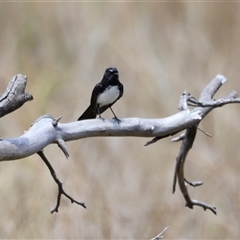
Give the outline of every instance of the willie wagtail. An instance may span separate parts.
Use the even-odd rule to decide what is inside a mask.
[[[112,112],[114,116],[114,120],[115,118],[118,123],[121,121],[117,117],[113,111],[111,107],[118,99],[122,97],[123,93],[123,86],[120,82],[119,79],[118,70],[115,68],[107,68],[104,74],[102,79],[93,89],[91,98],[90,105],[85,111],[78,119],[78,120],[92,119],[96,118],[97,114],[102,120],[101,113],[102,113],[109,108]]]

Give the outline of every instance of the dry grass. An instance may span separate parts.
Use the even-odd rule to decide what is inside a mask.
[[[0,88],[3,93],[10,78],[19,72],[28,76],[28,91],[34,95],[34,101],[25,105],[19,110],[1,120],[0,129],[1,137],[11,137],[21,135],[33,121],[43,114],[50,113],[55,116],[63,116],[63,122],[75,121],[88,105],[92,88],[101,78],[106,67],[115,66],[119,69],[121,80],[125,88],[124,97],[113,107],[118,117],[135,117],[154,118],[168,116],[176,112],[180,94],[185,90],[198,97],[204,86],[218,73],[225,75],[229,80],[217,95],[224,96],[234,89],[240,93],[239,76],[240,48],[240,3],[111,3],[0,3]],[[185,208],[183,199],[178,190],[173,196],[171,190],[175,160],[180,144],[170,144],[170,138],[148,147],[142,147],[147,139],[133,138],[92,138],[68,143],[71,158],[67,161],[56,146],[49,146],[45,151],[55,168],[67,191],[74,197],[86,203],[86,210],[63,199],[59,214],[50,215],[50,209],[55,203],[57,190],[45,166],[37,156],[13,162],[3,162],[0,166],[0,238],[21,238],[124,239],[149,239],[157,234],[166,226],[171,226],[164,235],[168,238],[203,239],[240,238],[239,155],[239,106],[227,106],[213,112],[199,126],[213,135],[213,140],[199,133],[187,161],[186,174],[189,180],[204,180],[204,186],[190,190],[191,197],[216,205],[218,212],[217,216],[198,208],[191,210]],[[112,117],[110,112],[103,113],[105,117]]]

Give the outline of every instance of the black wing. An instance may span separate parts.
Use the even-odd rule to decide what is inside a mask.
[[[99,94],[99,92],[100,94],[102,90],[102,86],[99,82],[94,88],[92,92],[91,101],[90,100],[90,105],[85,111],[78,119],[78,121],[83,120],[89,119],[93,119],[96,118],[97,114],[96,104],[97,98]]]

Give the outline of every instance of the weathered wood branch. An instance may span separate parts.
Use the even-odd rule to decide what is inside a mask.
[[[9,139],[5,138],[0,140],[0,161],[9,160],[14,160],[26,157],[38,152],[49,144],[53,143],[62,144],[66,141],[70,141],[88,137],[96,137],[103,136],[107,137],[112,136],[128,136],[143,137],[168,136],[169,134],[181,131],[185,129],[189,126],[193,125],[200,121],[201,118],[199,112],[186,110],[187,111],[182,111],[170,117],[159,119],[151,119],[127,118],[121,119],[121,124],[119,124],[113,119],[106,119],[103,121],[100,119],[87,120],[68,123],[60,123],[56,124],[56,119],[49,115],[45,115],[39,118],[32,126],[32,127],[21,136]]]
[[[185,133],[174,139],[174,141],[182,141],[182,145],[176,163],[173,188],[174,193],[177,180],[180,189],[185,199],[187,207],[192,208],[194,205],[203,207],[204,210],[208,209],[216,214],[216,208],[205,203],[190,198],[187,188],[186,183],[192,186],[200,186],[203,182],[191,183],[186,180],[184,173],[184,166],[187,155],[194,142],[197,131],[197,127],[201,120],[211,111],[215,108],[225,106],[223,105],[234,103],[240,103],[240,98],[237,98],[237,93],[233,92],[228,96],[224,98],[216,100],[212,99],[214,95],[226,80],[223,76],[218,75],[205,87],[198,100],[188,93],[184,92],[180,99],[179,108],[180,112],[166,118],[158,119],[122,118],[120,125],[114,119],[106,119],[103,121],[100,119],[87,120],[69,123],[58,123],[61,118],[54,118],[49,115],[45,115],[36,120],[29,130],[21,136],[14,138],[6,138],[0,139],[0,161],[4,161],[20,159],[38,153],[48,167],[53,178],[58,185],[59,189],[57,204],[53,211],[57,211],[60,203],[60,198],[62,194],[69,198],[73,202],[85,206],[84,204],[76,201],[64,192],[60,181],[56,178],[56,174],[48,161],[42,153],[42,149],[53,143],[57,144],[67,158],[69,155],[65,142],[90,137],[95,137],[99,136],[106,137],[121,136],[144,137],[152,137],[153,139],[147,145],[156,142],[161,139],[175,134],[186,129]],[[0,99],[0,116],[3,116],[23,105],[24,102],[32,99],[31,94],[25,94],[26,78],[20,75],[13,77],[6,91]],[[195,106],[192,110],[188,110],[188,105]]]
[[[175,141],[182,140],[182,144],[180,148],[180,151],[176,159],[176,164],[174,176],[173,187],[173,194],[175,190],[177,179],[178,181],[180,189],[186,202],[186,206],[192,209],[194,205],[202,207],[205,210],[209,209],[215,214],[217,214],[216,207],[205,203],[200,201],[191,199],[188,192],[186,183],[190,183],[185,179],[184,170],[184,166],[186,159],[187,155],[193,144],[196,136],[198,123],[194,125],[187,128],[185,134],[176,139]],[[227,80],[223,76],[217,75],[205,88],[201,94],[199,100],[194,100],[195,104],[199,105],[201,107],[197,107],[192,111],[196,111],[200,112],[201,117],[204,118],[209,112],[215,108],[231,103],[240,103],[240,98],[237,99],[237,93],[233,92],[227,97],[222,99],[216,100],[212,99],[215,94],[218,90],[223,84]],[[201,181],[196,184],[189,184],[192,186],[199,186],[203,184]],[[192,98],[190,97],[188,100]]]
[[[27,82],[27,77],[20,74],[18,74],[11,79],[6,90],[3,94],[0,99],[0,118],[9,113],[21,107],[24,103],[33,99],[33,96],[29,93],[25,93],[25,90]]]

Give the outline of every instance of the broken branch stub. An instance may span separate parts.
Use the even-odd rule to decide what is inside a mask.
[[[25,102],[33,100],[33,96],[29,93],[25,93],[25,90],[27,82],[27,77],[20,74],[17,75],[11,78],[8,85],[6,90],[0,98],[0,118],[14,111],[22,106]]]

